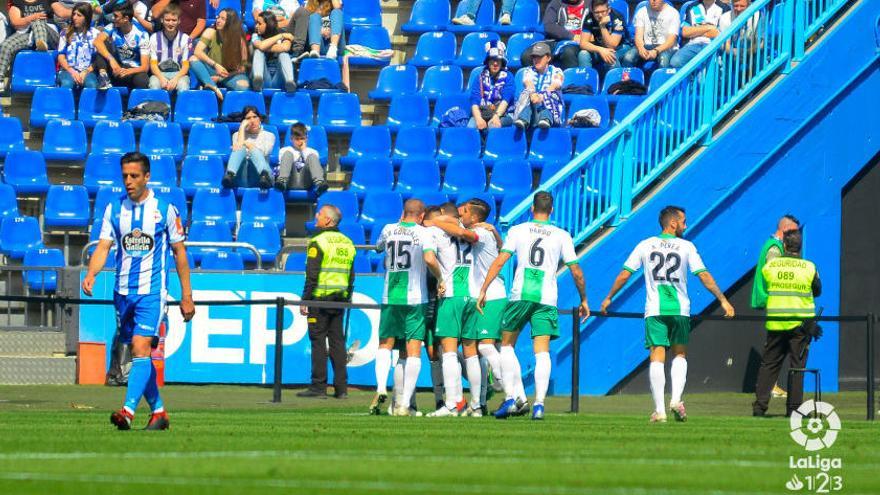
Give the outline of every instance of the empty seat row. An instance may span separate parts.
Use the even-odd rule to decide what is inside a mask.
[[[401,26],[402,31],[408,33],[421,33],[446,30],[458,33],[464,32],[491,31],[504,34],[535,31],[539,32],[544,31],[540,19],[541,14],[539,5],[537,0],[518,0],[514,5],[510,24],[504,25],[500,23],[501,12],[496,12],[495,1],[482,1],[475,16],[474,24],[469,26],[452,24],[450,19],[464,15],[467,2],[460,1],[453,16],[449,0],[416,0],[413,6],[409,21]]]

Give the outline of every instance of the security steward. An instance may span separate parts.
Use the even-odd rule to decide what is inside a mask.
[[[342,218],[340,210],[333,205],[324,205],[315,216],[318,233],[312,237],[308,246],[305,285],[302,295],[303,301],[319,301],[350,302],[352,297],[354,278],[353,264],[356,252],[353,242],[336,228]],[[340,399],[347,398],[347,358],[343,331],[344,309],[337,309],[300,306],[300,312],[307,318],[312,357],[311,374],[311,386],[296,395],[300,397],[326,398],[327,378],[327,346],[329,341],[330,358],[334,373],[334,396]]]
[[[753,416],[764,416],[768,408],[772,389],[777,379],[782,362],[788,354],[790,369],[805,368],[810,340],[821,336],[821,330],[811,318],[815,317],[814,297],[821,294],[821,283],[814,263],[801,258],[802,234],[801,230],[788,230],[783,235],[783,255],[767,262],[762,270],[767,296],[766,308],[768,317],[792,317],[792,320],[766,321],[767,336],[756,384],[756,399],[753,405]],[[786,415],[797,409],[803,401],[803,373],[796,373],[791,383],[786,406]]]

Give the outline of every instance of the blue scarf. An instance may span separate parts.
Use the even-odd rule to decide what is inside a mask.
[[[502,90],[507,81],[509,74],[505,68],[498,73],[497,78],[493,79],[488,69],[484,69],[481,73],[480,78],[480,93],[481,97],[479,106],[498,105],[502,99]]]

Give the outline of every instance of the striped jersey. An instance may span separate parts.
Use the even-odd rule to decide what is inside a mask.
[[[479,236],[477,242],[473,244],[473,254],[474,260],[473,269],[471,273],[475,290],[471,297],[478,298],[480,289],[492,264],[499,254],[498,247],[494,236],[489,230],[482,228],[477,228],[473,231]],[[490,284],[487,289],[486,300],[489,301],[506,298],[507,296],[503,280],[497,276]]]
[[[529,301],[556,307],[558,296],[557,292],[556,275],[560,260],[567,265],[574,264],[577,260],[572,239],[569,233],[545,221],[532,221],[511,227],[501,251],[516,255],[518,260],[509,301]]]
[[[146,199],[139,203],[135,203],[125,196],[109,203],[104,213],[100,236],[100,240],[113,240],[116,245],[116,268],[117,272],[115,292],[121,295],[140,295],[157,294],[165,296],[167,288],[167,265],[170,244],[185,241],[184,230],[175,206],[159,198],[150,190]]]
[[[426,227],[410,222],[400,222],[386,225],[383,229],[377,241],[377,250],[385,252],[384,264],[386,272],[382,304],[402,305],[425,304],[428,299],[426,279],[426,264],[424,260],[424,251],[436,251],[433,237]]]
[[[639,243],[626,261],[623,268],[632,273],[643,267],[646,287],[646,296],[645,317],[665,315],[690,316],[690,303],[687,291],[687,276],[688,270],[695,275],[707,270],[694,244],[689,241],[667,234],[662,234],[644,240]]]

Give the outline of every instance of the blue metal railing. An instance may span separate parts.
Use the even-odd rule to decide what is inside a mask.
[[[845,4],[847,0],[757,0],[728,28],[612,129],[539,187],[554,194],[555,206],[552,221],[570,233],[577,245],[610,221],[626,218],[631,210],[634,198],[655,182],[695,144],[711,141],[713,127],[729,116],[735,107],[775,73],[788,67],[803,54],[805,40],[813,34]],[[527,197],[499,220],[503,229],[528,220],[532,197]]]

